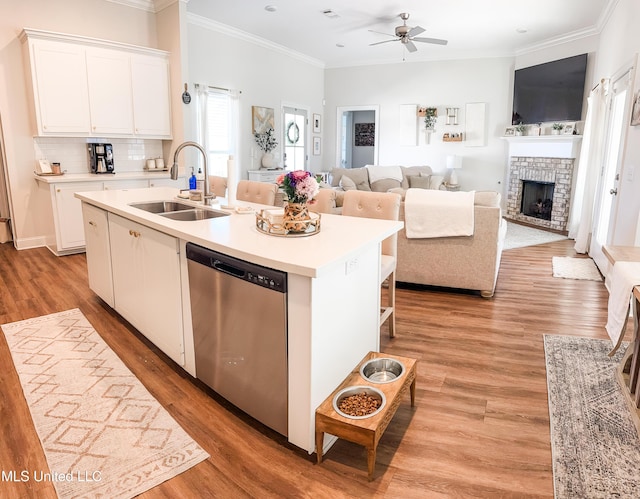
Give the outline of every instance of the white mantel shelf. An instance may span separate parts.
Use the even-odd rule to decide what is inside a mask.
[[[507,136],[501,137],[509,143],[509,157],[543,157],[566,158],[577,158],[579,154],[580,145],[583,135],[561,135],[521,136]]]

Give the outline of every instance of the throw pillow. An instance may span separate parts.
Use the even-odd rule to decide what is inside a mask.
[[[401,187],[401,182],[397,180],[393,179],[381,179],[374,182],[370,185],[371,190],[375,192],[385,192],[389,191],[389,189]]]
[[[431,176],[409,176],[408,179],[410,188],[415,188],[430,189],[430,184]]]
[[[444,182],[444,176],[432,175],[430,178],[430,189],[439,190],[444,190],[447,189],[443,186]]]
[[[352,190],[356,190],[356,185],[354,181],[349,177],[345,175],[343,175],[340,180],[340,188],[341,186],[344,191]]]

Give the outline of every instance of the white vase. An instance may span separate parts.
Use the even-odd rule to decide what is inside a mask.
[[[267,152],[265,152],[262,157],[261,160],[261,164],[263,168],[267,168],[267,169],[276,167],[275,166],[275,159],[273,153]]]
[[[560,135],[560,133],[561,131],[556,129],[552,129],[551,133],[553,134],[551,135]]]

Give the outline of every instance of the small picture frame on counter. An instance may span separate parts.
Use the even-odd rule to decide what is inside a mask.
[[[573,135],[575,131],[575,123],[566,123],[563,129],[562,130],[562,134],[565,135]]]

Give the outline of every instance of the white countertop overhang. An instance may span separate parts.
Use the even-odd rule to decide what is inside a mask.
[[[176,199],[179,189],[163,187],[156,188],[79,192],[74,195],[83,201],[141,224],[189,242],[241,259],[283,271],[313,278],[322,276],[324,271],[335,265],[356,258],[363,247],[371,243],[380,242],[403,228],[403,222],[349,217],[340,215],[322,214],[320,233],[305,237],[278,237],[265,234],[257,231],[255,214],[238,214],[215,205],[209,208],[232,214],[230,216],[196,221],[177,221],[130,206],[134,202],[176,200],[189,204],[195,204],[183,199]],[[251,206],[260,210],[266,206],[237,201],[237,206]],[[225,199],[219,198],[221,206],[225,204]]]

